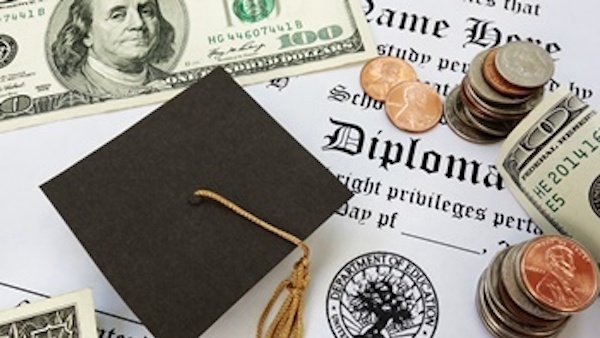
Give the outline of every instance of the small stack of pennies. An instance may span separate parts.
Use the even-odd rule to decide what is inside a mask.
[[[373,59],[366,63],[361,70],[360,79],[361,86],[367,95],[378,101],[384,102],[386,114],[392,123],[399,129],[410,132],[423,132],[435,126],[441,118],[443,110],[443,103],[438,93],[430,86],[419,81],[413,68],[409,63],[399,58],[382,56]]]
[[[573,314],[581,311],[591,305],[598,296],[598,284],[599,274],[596,262],[586,249],[576,242],[566,237],[554,235],[545,235],[503,250],[496,255],[491,264],[483,273],[479,281],[476,303],[479,314],[486,328],[498,338],[556,337],[565,326]]]
[[[544,86],[552,77],[554,73],[554,62],[550,55],[542,48],[530,42],[520,41],[514,41],[499,47],[482,51],[472,60],[468,73],[463,79],[461,84],[453,89],[446,99],[444,115],[448,125],[459,136],[469,141],[477,143],[491,143],[504,139],[524,117],[541,102],[544,92]]]

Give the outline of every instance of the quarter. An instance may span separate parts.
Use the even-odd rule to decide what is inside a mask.
[[[509,82],[519,87],[534,88],[542,86],[552,78],[555,68],[553,60],[547,51],[531,42],[521,41],[514,41],[499,48],[495,61],[495,65],[501,76]]]
[[[484,77],[488,84],[495,90],[505,95],[513,97],[524,97],[533,94],[537,88],[527,88],[518,86],[505,79],[496,68],[495,59],[497,53],[497,49],[493,49],[484,59],[483,72]]]
[[[483,66],[485,57],[490,53],[491,49],[486,49],[476,55],[472,61],[468,72],[467,77],[474,91],[483,99],[490,103],[504,105],[509,105],[518,104],[526,101],[528,97],[510,97],[501,94],[488,85],[483,75]]]

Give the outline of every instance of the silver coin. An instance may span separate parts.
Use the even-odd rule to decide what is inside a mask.
[[[470,82],[466,81],[463,90],[466,90],[473,103],[483,110],[499,119],[515,119],[520,120],[529,112],[535,108],[543,99],[544,88],[543,87],[539,89],[532,95],[528,96],[527,100],[521,103],[513,105],[493,105],[486,102],[480,98],[474,90]]]
[[[491,88],[483,76],[483,65],[485,58],[492,49],[486,49],[476,55],[471,62],[468,72],[467,77],[475,92],[483,99],[491,103],[502,105],[512,105],[521,103],[527,101],[528,97],[518,98],[505,96]]]
[[[496,317],[490,308],[490,305],[485,295],[483,276],[479,280],[478,289],[478,295],[477,310],[484,325],[488,331],[498,338],[525,338],[529,337],[522,334],[513,331],[504,324],[502,318]]]
[[[508,251],[508,248],[497,253],[494,258],[491,264],[487,270],[487,275],[485,281],[485,287],[490,297],[491,301],[496,304],[502,311],[506,313],[511,313],[505,306],[498,292],[498,288],[499,274],[501,267],[501,265]]]
[[[501,121],[503,120],[492,121],[484,120],[472,113],[467,106],[464,111],[466,116],[470,121],[474,127],[488,134],[499,137],[506,137],[514,128],[518,123],[518,121]]]
[[[501,76],[509,82],[517,86],[528,88],[534,88],[542,86],[548,82],[552,77],[555,69],[554,62],[548,52],[542,48],[530,42],[520,41],[516,41],[507,44],[499,48],[495,60],[496,67]]]
[[[518,262],[518,254],[525,244],[523,243],[511,248],[508,253],[502,264],[501,273],[502,281],[508,294],[517,306],[533,316],[548,320],[557,320],[565,317],[565,316],[548,311],[541,307],[535,302],[531,300],[521,287],[522,283],[519,279],[517,268]]]
[[[482,144],[497,142],[503,139],[501,138],[487,134],[469,125],[462,121],[467,120],[464,110],[463,104],[459,97],[460,87],[456,86],[447,97],[444,106],[444,116],[448,125],[453,132],[462,138],[470,142]]]

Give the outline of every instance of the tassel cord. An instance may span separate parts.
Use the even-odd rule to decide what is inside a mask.
[[[210,190],[200,189],[195,192],[193,196],[208,198],[218,202],[232,211],[252,222],[300,247],[305,254],[295,263],[290,277],[279,284],[265,308],[259,320],[257,329],[256,338],[263,338],[263,329],[266,322],[273,307],[285,289],[288,289],[288,294],[268,329],[264,338],[301,338],[303,333],[303,319],[304,293],[309,281],[309,248],[304,242],[295,236],[280,229],[266,222],[245,210],[221,195]]]

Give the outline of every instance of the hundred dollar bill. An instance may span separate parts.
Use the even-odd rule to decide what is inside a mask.
[[[60,337],[83,338],[97,338],[97,330],[91,290],[86,289],[80,291],[30,304],[26,304],[13,309],[0,312],[0,338],[19,338],[23,337],[32,338]]]
[[[508,187],[532,218],[545,232],[561,234],[572,237],[584,245],[600,263],[600,117],[596,111],[567,90],[559,88],[544,99],[512,132],[503,144],[497,163],[501,175],[506,179]]]
[[[0,131],[66,118],[132,107],[167,100],[218,66],[232,74],[240,84],[247,84],[335,67],[368,59],[376,55],[375,45],[358,0],[133,0],[0,0]]]

